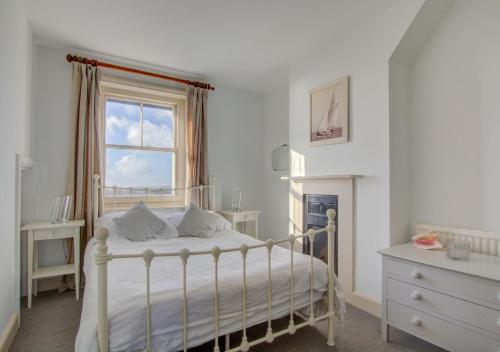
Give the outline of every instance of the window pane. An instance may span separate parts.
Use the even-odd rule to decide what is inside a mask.
[[[105,178],[106,186],[131,187],[172,187],[173,173],[173,152],[149,151],[140,151],[124,149],[110,148],[106,148],[106,159]]]
[[[140,122],[140,104],[136,103],[109,99],[106,102],[106,128],[105,143],[110,144],[127,145],[140,146],[141,139]]]
[[[158,147],[169,148],[173,147],[173,112],[171,108],[149,105],[143,105],[143,145],[150,147]]]

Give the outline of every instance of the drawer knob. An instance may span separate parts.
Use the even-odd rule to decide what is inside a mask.
[[[421,320],[417,317],[416,316],[412,318],[411,321],[412,325],[415,326],[421,326],[422,324]]]
[[[418,270],[414,270],[411,274],[411,277],[415,279],[419,279],[423,276],[422,275]]]
[[[414,300],[420,300],[421,298],[421,294],[417,291],[415,291],[411,293],[411,298]]]

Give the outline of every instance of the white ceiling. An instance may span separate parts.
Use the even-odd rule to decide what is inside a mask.
[[[275,86],[277,82],[285,80],[289,64],[305,56],[333,36],[341,34],[370,14],[393,0],[141,0],[88,0],[84,1],[66,0],[24,0],[28,18],[37,37],[70,48],[93,51],[123,58],[198,74],[222,83],[259,91],[266,91]]]

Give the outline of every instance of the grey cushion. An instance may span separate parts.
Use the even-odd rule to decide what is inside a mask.
[[[122,216],[112,219],[124,237],[132,241],[143,241],[154,238],[157,234],[163,232],[167,223],[155,214],[142,202],[141,202],[128,211]]]
[[[204,210],[194,204],[191,204],[185,214],[181,222],[177,227],[180,235],[185,235],[205,238],[209,238],[219,229],[224,228],[225,224],[224,219],[219,215]]]

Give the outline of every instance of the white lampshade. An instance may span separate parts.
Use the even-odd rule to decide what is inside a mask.
[[[271,154],[271,158],[272,168],[274,171],[281,172],[288,172],[289,168],[289,146],[285,144],[273,150]]]

